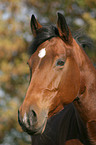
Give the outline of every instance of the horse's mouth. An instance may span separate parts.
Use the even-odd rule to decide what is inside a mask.
[[[35,131],[28,129],[25,131],[30,135],[35,135],[42,134],[44,129],[42,128],[46,128],[44,126],[46,125],[41,126],[40,128],[33,130]]]
[[[28,133],[30,135],[35,135],[42,134],[44,132],[46,125],[47,121],[47,117],[45,120],[43,124],[41,125],[43,126],[37,127],[35,125],[33,126],[26,126],[26,124],[24,123],[18,118],[19,123],[23,131]]]
[[[38,128],[33,130],[29,128],[29,129],[26,130],[26,132],[30,135],[35,135],[42,134],[44,132],[46,125],[47,120],[46,122],[45,120],[42,126]]]
[[[28,129],[25,125],[21,125],[22,128],[24,132],[26,132],[30,135],[35,135],[42,134],[43,133],[45,129],[46,123],[45,123],[40,127],[35,129],[31,129],[31,127],[28,127]]]

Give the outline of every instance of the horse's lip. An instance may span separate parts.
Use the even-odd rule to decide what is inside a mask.
[[[46,125],[47,119],[48,118],[46,118],[43,124],[43,125],[36,129],[33,129],[33,130],[29,127],[27,128],[23,123],[21,126],[24,132],[28,133],[30,135],[35,135],[42,134],[44,131]]]
[[[41,135],[44,131],[46,126],[47,120],[47,116],[42,126],[39,128],[35,134],[41,133]]]
[[[46,124],[47,121],[44,121],[43,125],[37,129],[36,129],[33,131],[29,129],[30,130],[26,130],[26,132],[30,135],[35,135],[42,134],[44,132]]]
[[[32,126],[26,127],[26,124],[23,123],[19,116],[19,110],[18,112],[18,121],[20,125],[24,132],[26,132],[30,135],[36,135],[41,133],[42,134],[45,128],[47,122],[47,118],[46,116],[43,122],[42,126],[41,126],[37,128],[36,129],[34,125],[32,130]]]

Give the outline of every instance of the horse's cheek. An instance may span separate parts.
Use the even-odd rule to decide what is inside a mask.
[[[64,103],[62,104],[66,104],[70,103],[76,98],[79,91],[80,85],[80,74],[79,67],[78,69],[76,62],[75,64],[74,60],[72,61],[68,60],[68,62],[67,62],[65,67],[66,67],[63,73],[61,81],[62,80],[64,80],[60,82],[59,86],[60,94],[59,94],[61,98],[61,101]],[[74,65],[74,69],[73,71],[73,67]]]

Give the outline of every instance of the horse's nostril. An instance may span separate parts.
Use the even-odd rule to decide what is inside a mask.
[[[37,120],[37,115],[35,111],[34,110],[30,110],[29,114],[28,115],[28,121],[29,127],[30,125],[33,126],[36,124]]]
[[[32,114],[34,115],[31,116],[36,117],[37,117],[37,116],[34,110],[32,110]]]

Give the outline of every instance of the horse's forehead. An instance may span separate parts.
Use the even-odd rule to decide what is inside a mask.
[[[58,37],[55,37],[51,38],[52,39],[46,41],[39,46],[38,48],[39,52],[42,52],[44,56],[45,55],[49,52],[51,54],[52,53],[57,54],[61,53],[65,53],[66,45],[62,39]]]
[[[44,42],[40,45],[35,53],[29,58],[28,63],[29,63],[33,62],[31,61],[35,59],[36,60],[37,59],[41,59],[48,56],[49,54],[51,58],[51,53],[53,57],[54,56],[61,54],[65,54],[66,52],[66,45],[63,41],[63,40],[58,37],[54,37],[52,38],[51,39]]]

